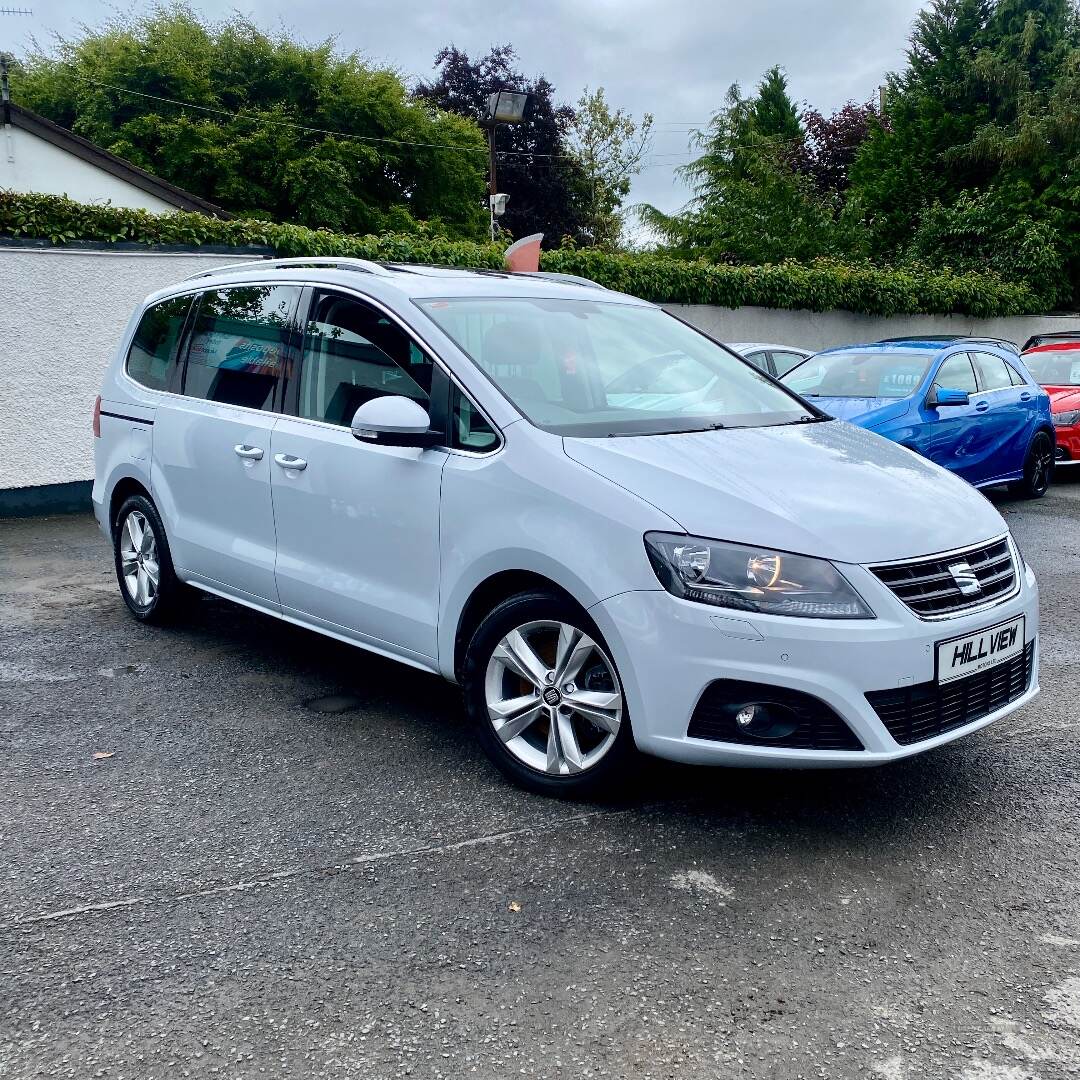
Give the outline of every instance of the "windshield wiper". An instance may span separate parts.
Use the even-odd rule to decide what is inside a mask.
[[[720,421],[703,426],[687,429],[644,431],[614,432],[609,433],[609,438],[667,435],[699,433],[725,429],[726,425]]]
[[[814,423],[827,422],[833,418],[825,416],[817,416],[805,415],[795,420],[782,423],[774,426],[787,426],[802,425]]]

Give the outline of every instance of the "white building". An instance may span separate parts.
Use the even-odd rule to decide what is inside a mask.
[[[199,212],[211,216],[229,216],[218,207],[114,155],[66,129],[11,102],[4,100],[0,128],[0,188],[25,193],[64,195],[78,202],[141,209],[161,213],[179,210]]]

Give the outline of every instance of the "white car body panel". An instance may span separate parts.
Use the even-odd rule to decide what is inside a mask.
[[[282,418],[274,429],[272,445],[272,490],[277,532],[277,584],[281,607],[298,619],[313,618],[361,640],[423,656],[436,667],[439,587],[439,519],[441,472],[448,455],[445,451],[375,446],[358,442],[348,429],[302,419]],[[298,456],[307,463],[301,472],[278,465],[278,455]]]
[[[346,428],[150,390],[127,376],[123,363],[142,309],[134,314],[102,388],[102,434],[96,445],[95,513],[108,536],[117,493],[141,484],[159,508],[180,578],[209,591],[453,680],[457,673],[459,621],[472,595],[495,575],[525,572],[554,583],[593,617],[617,666],[637,744],[650,753],[690,762],[760,766],[868,765],[909,756],[966,734],[1022,706],[1038,691],[1037,660],[1025,695],[987,718],[907,747],[895,742],[867,702],[865,693],[932,681],[935,643],[1024,613],[1029,642],[1038,634],[1038,591],[1033,575],[1018,562],[1019,589],[1001,604],[937,622],[919,619],[866,568],[867,564],[903,560],[976,545],[1009,532],[993,505],[965,482],[889,441],[842,422],[671,435],[589,439],[561,437],[534,426],[414,301],[424,297],[512,295],[649,306],[620,294],[547,280],[441,271],[394,274],[319,267],[280,269],[247,266],[188,281],[148,298],[147,303],[197,290],[255,283],[318,285],[358,296],[401,322],[485,414],[502,439],[491,453],[364,445]],[[649,532],[682,532],[832,560],[877,616],[851,621],[762,615],[686,602],[664,591],[647,555],[642,537]],[[689,739],[687,723],[706,686],[723,677],[806,691],[832,707],[864,744],[863,752],[799,750]],[[276,465],[279,453],[306,460],[303,472]],[[236,456],[237,444],[263,448],[259,461]]]

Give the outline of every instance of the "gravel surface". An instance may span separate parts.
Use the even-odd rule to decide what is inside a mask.
[[[956,744],[891,767],[864,772],[764,773],[651,766],[634,793],[616,805],[563,804],[524,794],[502,782],[471,741],[456,691],[438,680],[215,599],[201,601],[183,627],[165,630],[136,625],[119,600],[107,547],[88,516],[0,523],[0,1077],[245,1077],[725,1077],[1039,1080],[1080,1075],[1080,782],[1076,704],[1080,680],[1080,483],[1064,481],[1038,504],[997,500],[1039,576],[1043,599],[1042,694],[1028,709]]]

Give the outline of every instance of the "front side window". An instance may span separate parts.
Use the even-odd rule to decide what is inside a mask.
[[[495,449],[498,444],[498,436],[479,410],[461,390],[453,386],[451,392],[452,396],[451,419],[451,447],[481,453]]]
[[[744,427],[800,422],[808,418],[805,406],[726,349],[659,309],[604,301],[539,298],[498,297],[419,300],[415,302],[454,341],[534,425],[557,434],[588,437],[704,430],[721,426]]]
[[[907,398],[918,388],[926,374],[931,358],[926,352],[892,349],[876,351],[847,350],[820,354],[791,369],[782,381],[797,393],[807,397],[848,398]]]
[[[971,354],[982,390],[988,391],[1006,388],[1012,385],[1005,360],[992,354],[978,352]]]
[[[433,363],[400,326],[376,309],[352,298],[330,293],[317,295],[306,328],[299,391],[298,416],[348,427],[358,407],[367,401],[384,396],[405,396],[428,409],[432,383]]]
[[[941,365],[934,383],[934,389],[952,389],[964,391],[970,394],[975,394],[978,389],[975,377],[968,354],[960,353],[950,357]]]
[[[219,289],[202,294],[188,352],[183,391],[188,396],[226,404],[265,410],[273,408],[275,389],[284,366],[300,291],[299,287],[258,285]]]
[[[191,303],[191,296],[187,295],[166,300],[154,305],[146,310],[137,327],[128,353],[126,370],[130,377],[145,387],[155,390],[168,390],[175,363],[178,343]]]

